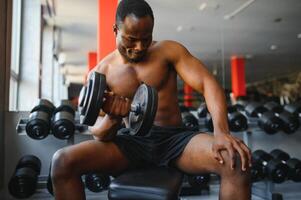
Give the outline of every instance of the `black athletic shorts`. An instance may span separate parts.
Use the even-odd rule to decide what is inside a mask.
[[[170,165],[172,161],[176,159],[183,151],[187,144],[193,136],[197,135],[199,132],[189,130],[184,127],[165,127],[153,126],[149,132],[146,136],[131,136],[127,134],[123,134],[120,130],[117,135],[113,141],[119,148],[125,156],[130,162],[130,167],[132,168],[149,166],[150,165],[162,166],[166,166]]]

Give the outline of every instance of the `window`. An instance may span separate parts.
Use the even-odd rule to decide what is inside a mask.
[[[13,0],[13,14],[12,19],[13,17],[12,26],[12,36],[11,57],[11,74],[10,79],[9,100],[9,110],[17,110],[17,94],[18,90],[19,74],[20,54],[20,47],[21,41],[20,43],[21,23],[21,6],[22,8],[21,0]]]

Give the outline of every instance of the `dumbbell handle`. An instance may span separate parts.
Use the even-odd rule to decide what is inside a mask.
[[[138,115],[142,113],[141,106],[140,104],[131,104],[130,112],[134,112],[137,116]]]
[[[140,104],[131,104],[130,111],[130,112],[134,112],[137,116],[138,115],[142,113],[141,106]],[[106,97],[105,96],[109,94],[109,91],[105,90],[104,95],[104,100]]]

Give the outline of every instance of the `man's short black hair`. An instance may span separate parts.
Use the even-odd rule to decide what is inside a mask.
[[[119,4],[118,5],[116,13],[116,24],[118,24],[122,23],[127,16],[132,14],[137,17],[139,18],[147,16],[149,16],[154,20],[153,12],[149,4],[144,0],[121,0]]]

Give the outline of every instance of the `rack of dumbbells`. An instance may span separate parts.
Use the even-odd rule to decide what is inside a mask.
[[[301,102],[296,102],[282,106],[274,101],[262,103],[256,102],[238,101],[237,104],[228,106],[228,120],[230,131],[236,135],[239,134],[253,152],[253,162],[251,172],[253,185],[252,190],[253,195],[266,199],[272,199],[274,200],[283,199],[282,194],[277,191],[275,186],[282,184],[289,185],[290,188],[300,187],[301,164],[300,160],[297,158],[292,158],[283,150],[275,148],[269,153],[262,150],[258,150],[254,151],[252,145],[252,135],[261,134],[271,135],[278,134],[283,134],[292,135],[300,133],[299,127],[301,119]],[[183,122],[185,125],[193,130],[198,130],[202,132],[213,132],[213,128],[212,119],[207,109],[206,104],[202,103],[197,109],[193,108],[181,107]],[[216,180],[216,176],[211,175],[211,180]],[[206,187],[210,185],[213,181],[208,181]]]
[[[30,112],[28,118],[21,118],[18,123],[16,128],[18,135],[25,135],[34,140],[44,140],[47,136],[52,135],[57,139],[66,141],[67,146],[74,144],[74,135],[79,132],[83,132],[87,131],[87,126],[80,123],[80,118],[75,108],[69,100],[62,100],[58,106],[56,107],[49,101],[45,99],[39,99]],[[42,162],[36,155],[27,154],[22,156],[18,161],[8,184],[8,190],[11,196],[19,199],[32,197],[35,193],[36,196],[41,198],[53,195],[52,181],[50,175],[51,169],[51,165],[49,166],[49,170],[47,174],[41,174]],[[107,189],[111,181],[111,177],[110,176],[92,172],[81,177],[86,188],[86,192],[88,196],[93,196],[93,193],[98,193]]]

